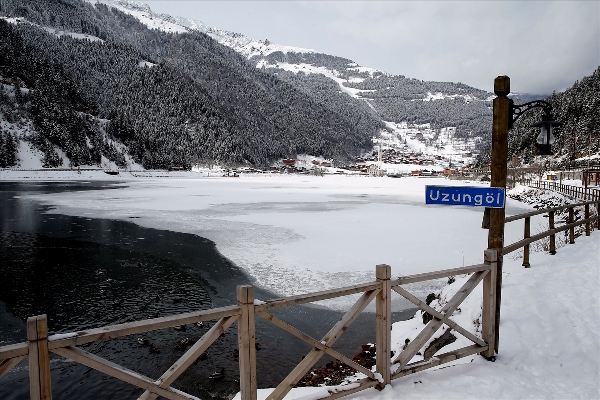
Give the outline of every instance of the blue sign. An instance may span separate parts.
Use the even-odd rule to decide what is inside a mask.
[[[426,204],[462,205],[467,206],[478,206],[492,208],[503,208],[505,204],[505,191],[503,188],[485,187],[467,187],[445,186],[426,186]]]

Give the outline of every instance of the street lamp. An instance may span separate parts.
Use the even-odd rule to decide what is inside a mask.
[[[492,151],[491,164],[491,187],[498,187],[506,189],[507,173],[508,141],[508,131],[523,113],[533,108],[541,108],[545,111],[541,122],[532,125],[532,127],[541,127],[541,133],[538,138],[536,148],[536,155],[551,155],[551,144],[555,141],[552,132],[553,127],[563,124],[552,119],[552,105],[545,101],[538,100],[519,105],[515,105],[512,99],[507,97],[510,92],[510,78],[506,76],[499,76],[494,81],[494,92],[497,96],[493,101]],[[497,264],[496,288],[495,349],[498,353],[499,339],[500,313],[502,278],[502,252],[504,240],[505,208],[500,208],[486,209],[482,226],[489,226],[488,241],[488,248],[496,250],[498,255]]]
[[[512,117],[509,123],[509,128],[511,128],[518,118],[525,112],[533,108],[543,108],[544,114],[540,122],[530,125],[530,127],[537,127],[541,128],[541,132],[537,138],[535,148],[536,148],[535,155],[542,156],[552,155],[551,146],[555,141],[555,139],[552,133],[553,127],[557,127],[563,125],[562,122],[556,121],[553,120],[552,111],[552,104],[542,100],[537,100],[519,105],[515,105],[511,99],[510,101],[510,112]]]

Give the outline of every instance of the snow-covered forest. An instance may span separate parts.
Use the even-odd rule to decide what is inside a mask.
[[[343,160],[371,147],[371,138],[381,126],[374,118],[371,124],[358,124],[346,115],[338,113],[269,73],[254,68],[235,52],[202,33],[171,34],[148,29],[131,16],[101,4],[90,4],[72,0],[63,2],[2,2],[2,11],[7,14],[23,16],[35,25],[17,19],[10,22],[1,21],[1,71],[5,89],[2,97],[3,111],[10,123],[32,118],[36,129],[29,138],[33,144],[44,152],[47,167],[60,164],[53,146],[64,149],[74,166],[98,162],[100,154],[119,163],[123,158],[110,147],[110,139],[125,143],[136,161],[148,168],[164,168],[178,164],[189,168],[192,163],[205,160],[263,165],[275,159],[307,153]],[[89,35],[102,40],[83,40],[65,35],[59,37],[41,26]],[[99,135],[105,126],[108,137]]]
[[[562,127],[556,129],[556,142],[553,146],[553,150],[557,167],[567,168],[579,166],[575,160],[592,156],[600,151],[600,66],[591,76],[585,77],[563,92],[553,94],[546,99],[553,107],[553,115],[555,120],[565,123]],[[533,154],[532,149],[537,136],[529,126],[540,121],[543,111],[538,109],[527,113],[517,120],[509,136],[509,157],[516,156],[521,158],[525,162],[530,162]]]

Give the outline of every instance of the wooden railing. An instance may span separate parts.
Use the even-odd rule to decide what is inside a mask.
[[[379,264],[376,268],[376,281],[337,289],[263,301],[255,300],[252,286],[237,286],[237,305],[109,326],[82,331],[48,336],[47,319],[45,315],[28,318],[27,323],[27,342],[0,347],[0,378],[28,356],[31,400],[51,400],[50,352],[54,353],[146,390],[138,399],[154,399],[160,396],[170,399],[195,399],[196,397],[171,387],[172,383],[227,329],[237,320],[241,395],[242,400],[256,400],[257,394],[255,333],[255,313],[263,318],[311,345],[312,349],[267,398],[282,399],[324,354],[328,355],[364,374],[366,378],[349,385],[334,387],[325,398],[338,398],[371,387],[381,389],[394,379],[474,354],[494,357],[497,252],[486,249],[484,264],[408,276],[391,279],[391,267]],[[157,380],[142,375],[76,347],[82,344],[215,319],[219,321],[207,332]],[[271,314],[270,310],[345,296],[361,293],[359,298],[338,322],[319,341]],[[362,366],[332,348],[334,344],[358,316],[373,300],[376,307],[376,363],[375,372]],[[399,294],[433,317],[414,340],[407,345],[402,352],[391,358],[391,301],[392,291]],[[404,285],[452,276],[460,274],[471,274],[470,278],[439,312],[406,290]],[[470,346],[434,356],[418,362],[409,363],[444,323],[474,343]],[[483,288],[482,337],[478,337],[451,320],[452,314],[482,280]]]
[[[596,228],[600,230],[600,197],[596,200],[567,205],[529,212],[505,218],[505,223],[511,222],[524,219],[524,236],[522,240],[506,246],[502,250],[502,255],[506,255],[523,247],[523,266],[528,267],[530,266],[529,260],[530,244],[536,241],[549,237],[549,254],[556,254],[556,244],[555,235],[560,232],[569,230],[569,243],[573,244],[575,241],[575,227],[585,225],[585,235],[589,236],[595,220]],[[548,230],[535,235],[531,237],[531,217],[537,215],[548,213]],[[555,212],[564,210],[568,210],[568,216],[563,226],[555,227]],[[574,221],[574,208],[584,206],[584,218],[578,221]],[[591,217],[590,210],[591,205],[595,205],[596,211],[596,215]]]
[[[593,201],[600,201],[600,189],[584,188],[586,187],[578,186],[568,185],[557,182],[549,181],[542,181],[533,179],[525,181],[525,185],[547,190],[552,190],[573,198],[577,199]]]

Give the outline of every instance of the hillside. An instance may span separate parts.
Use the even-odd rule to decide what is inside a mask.
[[[256,40],[241,34],[210,27],[199,21],[155,13],[146,5],[119,0],[101,0],[106,3],[134,16],[147,26],[170,32],[185,32],[191,30],[204,32],[222,44],[236,51],[259,69],[271,72],[335,111],[353,115],[352,119],[362,124],[371,123],[372,117],[385,123],[385,130],[395,138],[396,146],[401,142],[411,141],[412,151],[424,151],[442,155],[446,161],[466,150],[471,152],[479,149],[484,137],[489,136],[491,116],[490,101],[492,94],[460,83],[442,82],[431,82],[391,75],[375,69],[361,66],[348,59],[311,50],[273,43],[266,39]]]
[[[592,75],[583,78],[568,89],[560,93],[555,93],[545,99],[553,106],[553,115],[555,120],[563,122],[563,126],[556,129],[556,142],[553,146],[554,157],[552,161],[556,168],[563,168],[585,166],[592,157],[592,165],[597,164],[600,151],[600,94],[600,66]],[[517,122],[511,132],[509,146],[509,157],[516,156],[528,163],[532,160],[532,148],[537,136],[529,126],[541,120],[542,110],[537,110],[526,113]]]
[[[131,16],[102,4],[89,4],[74,0],[51,2],[29,1],[2,1],[2,13],[23,17],[2,20],[0,42],[0,74],[3,80],[3,126],[12,133],[3,136],[14,136],[16,132],[11,121],[33,121],[31,132],[25,135],[30,143],[43,152],[46,166],[61,166],[59,151],[65,153],[72,166],[97,163],[102,156],[122,164],[122,157],[110,153],[101,142],[124,144],[134,160],[147,168],[166,168],[175,164],[189,168],[195,162],[210,161],[267,165],[275,159],[308,153],[338,160],[347,160],[372,147],[371,139],[383,125],[375,118],[361,122],[335,111],[273,75],[254,68],[235,52],[198,31],[174,34],[149,29]]]

